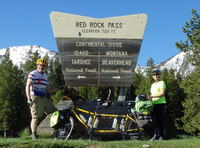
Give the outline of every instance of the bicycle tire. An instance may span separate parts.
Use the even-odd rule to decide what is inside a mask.
[[[127,137],[132,140],[137,140],[141,139],[142,135],[142,129],[138,126],[137,122],[136,122],[132,120],[131,119],[128,123],[126,131],[127,131],[126,134]],[[132,132],[130,131],[133,130]]]
[[[56,128],[55,135],[55,139],[62,140],[68,140],[71,135],[74,128],[74,120],[72,116],[70,116],[69,119],[69,121],[63,124],[63,126],[57,129]]]

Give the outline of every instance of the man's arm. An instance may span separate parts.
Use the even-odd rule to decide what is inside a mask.
[[[32,102],[30,92],[30,88],[32,84],[32,82],[28,80],[27,79],[26,87],[25,92],[26,90],[27,102],[29,104],[33,103]]]
[[[47,87],[47,91],[50,93],[54,93],[60,89],[56,88],[51,87],[48,83]]]

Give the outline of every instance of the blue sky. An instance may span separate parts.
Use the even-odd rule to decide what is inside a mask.
[[[99,18],[128,15],[141,13],[145,13],[148,15],[148,19],[143,41],[138,59],[138,64],[145,66],[148,59],[153,57],[155,64],[164,61],[180,52],[175,46],[175,42],[186,39],[186,35],[182,32],[182,28],[191,18],[191,10],[196,9],[200,14],[200,0],[124,0],[101,0],[97,1],[93,0],[2,0],[0,4],[0,49],[12,46],[39,45],[50,50],[54,50],[57,51],[57,46],[54,38],[49,15],[51,11],[56,11]]]

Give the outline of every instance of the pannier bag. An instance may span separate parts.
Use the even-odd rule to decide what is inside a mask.
[[[152,121],[152,117],[151,114],[147,115],[146,115],[136,112],[136,117],[137,115],[136,121],[139,126],[139,127],[143,128],[147,128],[147,127],[151,126],[153,119]]]
[[[50,127],[54,128],[58,123],[59,117],[59,111],[56,111],[51,115],[50,120]]]
[[[135,102],[135,111],[137,118],[137,122],[140,127],[144,128],[151,124],[152,122],[152,118],[151,113],[153,109],[153,104],[151,100],[148,100],[145,94],[141,94],[137,96]]]
[[[148,100],[145,94],[141,94],[137,96],[135,102],[135,111],[141,113],[145,115],[147,115],[151,113],[153,109],[153,104],[151,100]]]
[[[50,120],[50,127],[57,129],[58,128],[63,126],[61,125],[63,125],[67,122],[69,121],[69,111],[67,110],[59,110],[61,111],[56,111],[51,115]]]

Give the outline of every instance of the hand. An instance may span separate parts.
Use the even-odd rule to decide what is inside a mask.
[[[147,95],[147,99],[151,99],[153,97],[151,95]]]
[[[28,105],[31,106],[32,106],[33,103],[31,99],[28,99],[27,102]]]
[[[48,91],[51,93],[53,93],[59,90],[58,88],[48,88]]]

